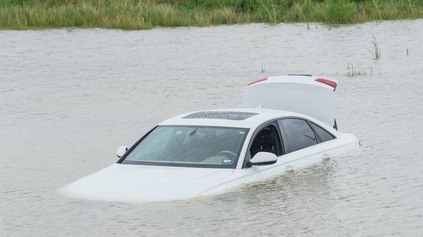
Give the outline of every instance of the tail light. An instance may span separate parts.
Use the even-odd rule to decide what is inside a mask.
[[[315,81],[331,86],[335,92],[336,86],[337,88],[337,83],[334,81],[328,79],[322,78],[319,78],[315,79]]]
[[[253,85],[253,84],[267,80],[269,78],[265,77],[267,78],[263,78],[255,80],[249,83],[247,86]]]

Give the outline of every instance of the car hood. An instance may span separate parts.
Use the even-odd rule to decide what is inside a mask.
[[[124,202],[153,202],[186,199],[198,196],[218,193],[224,190],[225,184],[233,173],[233,169],[190,168],[184,167],[148,166],[142,165],[114,164],[104,169],[80,179],[60,189],[59,193],[68,197],[74,198]]]

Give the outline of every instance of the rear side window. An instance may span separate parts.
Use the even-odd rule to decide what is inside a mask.
[[[305,120],[300,119],[296,119],[286,119],[278,120],[278,123],[281,129],[283,135],[283,139],[285,147],[285,152],[288,153],[295,151],[317,144],[317,140],[316,136],[314,132],[310,126]]]
[[[319,139],[319,142],[324,142],[335,139],[335,136],[334,136],[322,128],[315,124],[310,122],[310,124],[313,129],[316,133]]]

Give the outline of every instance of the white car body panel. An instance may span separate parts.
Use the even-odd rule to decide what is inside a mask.
[[[287,104],[282,103],[280,107],[271,104],[285,101],[281,97],[279,102],[272,97],[277,95],[271,91],[272,83],[260,82],[267,85],[259,88],[256,84],[249,86],[253,88],[258,88],[259,93],[247,88],[243,106],[253,106],[258,100],[261,106],[272,107],[272,109],[254,108],[241,108],[214,110],[215,113],[228,112],[253,113],[257,115],[241,120],[234,120],[218,118],[185,118],[197,112],[179,115],[162,122],[158,126],[206,126],[238,128],[248,128],[244,143],[238,155],[239,159],[234,168],[217,168],[168,166],[125,164],[118,163],[80,179],[60,189],[60,193],[68,197],[97,200],[125,202],[153,202],[179,200],[222,193],[244,184],[259,181],[314,164],[346,152],[358,146],[357,138],[353,135],[339,132],[332,127],[333,117],[332,108],[325,110],[321,115],[309,111],[305,100],[298,102],[304,105],[298,110],[308,112],[326,121],[322,121],[311,116],[298,113],[279,110],[285,108]],[[337,138],[289,153],[280,155],[275,164],[248,167],[244,166],[249,158],[250,151],[249,146],[257,131],[264,125],[281,118],[300,118],[311,121],[333,134]],[[324,105],[315,104],[315,106],[321,108],[328,105],[331,98],[325,94],[320,97],[324,101]],[[321,87],[326,92],[334,93],[325,85],[318,83],[316,87]],[[308,86],[312,83],[307,76],[302,83]],[[284,78],[283,84],[289,83],[296,78]],[[268,93],[268,99],[262,93]],[[255,96],[257,101],[252,100]]]
[[[119,164],[114,164],[91,175],[85,177],[59,190],[59,192],[66,196],[71,197],[98,200],[128,202],[152,202],[173,200],[184,199],[192,197],[200,190],[204,190],[209,187],[213,187],[217,183],[225,183],[233,174],[233,169],[217,169],[176,167],[154,166]]]
[[[271,165],[255,166],[245,169],[221,169],[153,166],[134,165],[122,164],[114,164],[104,169],[83,178],[59,190],[60,194],[73,198],[79,198],[95,200],[125,202],[135,203],[146,202],[155,202],[187,199],[202,196],[220,194],[243,184],[264,180],[317,163],[325,159],[336,156],[352,149],[357,146],[356,138],[352,135],[346,134],[344,138],[349,141],[340,146],[339,141],[335,140],[310,147],[284,155],[280,156],[276,164]],[[318,146],[324,146],[325,152],[322,153],[322,148]]]

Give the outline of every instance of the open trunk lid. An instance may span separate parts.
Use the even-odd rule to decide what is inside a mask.
[[[276,76],[260,79],[252,82],[245,88],[242,107],[249,108],[259,108],[283,110],[295,112],[311,116],[332,126],[336,129],[336,124],[334,112],[333,95],[337,85],[337,81],[319,77],[314,77],[310,75],[289,75],[287,76]]]

